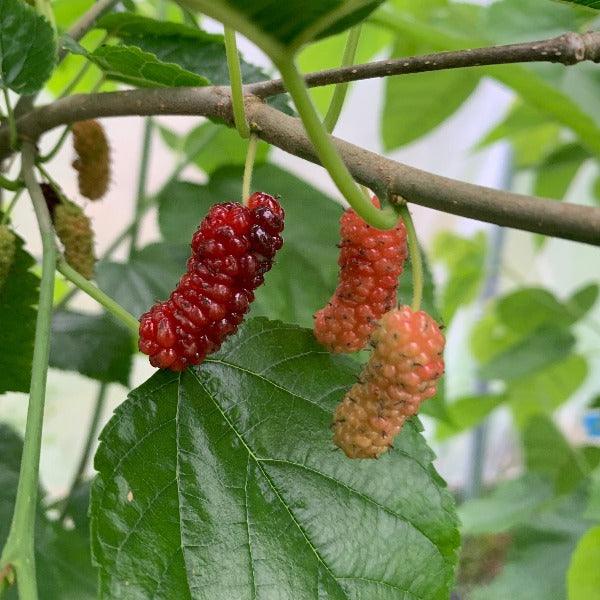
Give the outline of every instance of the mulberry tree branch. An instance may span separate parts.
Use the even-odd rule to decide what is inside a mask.
[[[559,202],[496,190],[439,176],[402,164],[334,137],[334,142],[354,178],[383,196],[387,193],[400,196],[411,202],[446,212],[500,225],[596,245],[600,245],[600,208]],[[233,115],[228,88],[219,87],[179,88],[145,89],[96,94],[74,95],[35,109],[16,121],[21,137],[34,140],[45,132],[58,126],[92,118],[133,115],[199,115],[221,120],[233,128]],[[246,114],[252,130],[262,139],[290,153],[319,164],[315,151],[306,134],[301,122],[265,104],[257,98],[246,98]],[[10,153],[9,132],[4,127],[0,132],[0,159]]]

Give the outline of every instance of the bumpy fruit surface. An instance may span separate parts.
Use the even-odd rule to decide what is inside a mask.
[[[97,120],[88,120],[75,123],[72,128],[73,144],[77,156],[72,165],[78,172],[78,181],[80,193],[84,196],[92,200],[100,199],[107,192],[110,179],[110,148],[102,125]]]
[[[80,274],[87,279],[92,279],[94,272],[95,260],[93,231],[89,219],[80,207],[72,203],[64,203],[56,205],[52,214],[56,233],[62,243],[64,250],[64,256],[67,263]]]
[[[417,413],[421,402],[435,395],[437,382],[444,371],[443,351],[445,340],[436,322],[424,311],[413,312],[407,305],[387,312],[379,322],[371,337],[373,352],[357,383],[350,389],[336,409],[333,422],[334,442],[349,458],[375,458],[387,451],[406,419]]]
[[[16,247],[16,235],[5,225],[0,225],[0,289],[2,288],[6,280],[14,262]]]
[[[364,222],[353,210],[349,208],[340,219],[341,247],[339,259],[339,284],[330,302],[314,315],[314,332],[318,341],[334,353],[355,352],[364,348],[377,322],[385,312],[395,306],[398,277],[402,272],[407,253],[406,231],[402,221],[393,229],[384,231],[376,229]],[[379,207],[379,201],[373,197],[373,203]]]
[[[215,204],[201,223],[191,242],[192,254],[188,261],[187,270],[168,300],[156,304],[140,318],[139,349],[149,355],[151,364],[156,367],[180,371],[191,365],[200,364],[207,355],[218,350],[225,338],[235,332],[254,298],[254,290],[263,283],[265,273],[271,268],[276,251],[280,249],[283,243],[280,235],[284,226],[284,211],[275,198],[263,193],[255,193],[250,197],[246,206],[235,203]]]

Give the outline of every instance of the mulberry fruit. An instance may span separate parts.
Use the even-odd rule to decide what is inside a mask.
[[[364,222],[353,210],[349,208],[340,219],[341,249],[338,263],[340,267],[339,284],[330,302],[314,315],[314,332],[318,341],[332,352],[355,352],[365,347],[378,320],[396,304],[397,279],[402,272],[407,255],[407,238],[404,224],[400,221],[396,227],[390,230],[378,230]],[[373,203],[379,207],[379,201],[374,196]]]
[[[53,212],[53,219],[56,232],[64,248],[64,256],[67,263],[81,275],[87,279],[92,279],[94,274],[94,267],[96,262],[93,245],[93,232],[90,221],[79,206],[69,202],[57,204]]]
[[[8,276],[14,262],[16,247],[16,235],[5,225],[0,225],[0,289],[1,289]]]
[[[180,372],[190,365],[200,364],[207,355],[218,350],[225,338],[235,332],[254,298],[254,290],[263,283],[265,273],[270,270],[276,252],[282,245],[281,233],[284,226],[284,212],[276,198],[263,193],[255,193],[250,197],[246,206],[235,203],[222,203],[213,206],[193,236],[191,244],[192,253],[187,264],[187,270],[168,300],[156,304],[140,318],[139,350],[150,356],[151,365]]]
[[[358,381],[347,393],[336,409],[333,422],[334,442],[349,458],[375,458],[387,451],[406,419],[417,413],[421,402],[435,395],[437,382],[444,372],[444,362],[442,356],[445,340],[436,322],[424,311],[413,312],[407,305],[387,312],[379,322],[371,337],[373,352]]]
[[[102,125],[97,120],[88,120],[75,123],[72,128],[74,150],[77,156],[72,165],[78,172],[78,181],[80,193],[91,200],[97,200],[104,196],[108,188],[110,177],[110,148]]]

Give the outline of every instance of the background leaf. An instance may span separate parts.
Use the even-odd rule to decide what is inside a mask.
[[[498,533],[506,531],[518,524],[527,523],[540,509],[544,505],[553,498],[553,491],[551,483],[541,476],[533,474],[527,474],[519,478],[499,483],[489,495],[465,502],[459,508],[459,517],[462,524],[461,531],[463,535],[469,535],[487,533]]]
[[[600,525],[589,530],[580,540],[573,554],[569,568],[568,575],[568,594],[569,600],[588,600],[596,596],[600,587],[600,572],[597,567],[600,562]]]
[[[56,60],[56,45],[52,26],[42,17],[37,15],[36,11],[25,2],[18,0],[0,0],[0,86],[7,87],[20,94],[32,93],[40,89],[50,74]]]
[[[556,199],[563,199],[567,192],[573,180],[586,160],[590,158],[590,154],[587,150],[577,143],[571,143],[561,146],[551,153],[538,168],[536,180],[534,187],[534,194],[544,197]]]
[[[128,263],[106,262],[100,263],[97,270],[97,282],[100,287],[135,316],[139,316],[158,300],[164,300],[177,283],[185,268],[185,263],[189,255],[189,246],[173,245],[155,243],[147,246],[136,252]]]
[[[88,377],[105,382],[118,382],[125,386],[128,385],[132,362],[133,342],[130,333],[107,314],[97,315],[85,314],[69,311],[55,312],[52,322],[50,366],[61,369],[76,371]]]
[[[486,380],[501,379],[508,381],[529,375],[548,365],[556,362],[568,356],[575,343],[575,337],[567,330],[555,327],[542,327],[513,346],[508,350],[498,355],[479,369],[479,375]]]
[[[465,69],[451,70],[412,74],[386,79],[384,107],[381,124],[381,133],[385,150],[392,150],[420,138],[434,129],[455,113],[474,91],[479,81],[480,76],[476,71]]]
[[[586,475],[584,463],[581,457],[570,445],[549,417],[545,415],[534,415],[526,424],[522,434],[526,469],[531,472],[541,473],[554,483],[555,491],[559,494],[571,492]]]
[[[0,292],[0,330],[2,334],[3,347],[11,351],[0,353],[0,394],[8,391],[29,392],[31,365],[32,359],[36,316],[37,312],[34,307],[38,300],[38,290],[39,280],[30,270],[35,263],[34,259],[23,249],[24,241],[17,235],[17,248],[13,265]]]
[[[221,167],[229,165],[243,165],[246,157],[248,141],[241,138],[236,130],[210,122],[206,122],[194,128],[184,136],[180,136],[162,126],[160,130],[163,140],[171,148],[182,153],[198,167],[207,174],[211,173]],[[265,161],[270,151],[270,146],[262,141],[258,141],[255,165],[259,165]]]
[[[588,374],[587,361],[579,355],[573,354],[561,361],[554,363],[543,369],[516,380],[506,388],[507,401],[510,405],[516,421],[519,426],[524,425],[531,416],[540,413],[550,414],[570,398],[573,393],[581,386]]]
[[[345,389],[353,383],[357,365],[321,351],[308,330],[255,318],[198,369],[180,374],[158,372],[123,403],[104,431],[95,464],[99,472],[92,495],[93,553],[101,571],[101,590],[105,595],[120,596],[126,588],[128,597],[181,597],[201,590],[212,598],[250,597],[258,589],[275,591],[281,599],[373,597],[394,598],[408,589],[420,599],[447,598],[450,591],[457,539],[451,499],[431,465],[432,454],[425,444],[414,421],[408,423],[396,440],[395,449],[377,461],[350,461],[333,449],[329,427],[332,411]]]
[[[484,277],[484,272],[487,249],[486,233],[478,232],[471,238],[462,237],[451,232],[441,232],[435,238],[432,249],[432,257],[436,260],[444,263],[447,270],[447,280],[440,294],[441,314],[445,323],[449,324],[459,306],[470,303],[476,298]]]
[[[583,495],[566,496],[561,503],[531,519],[527,525],[519,527],[512,531],[513,542],[502,571],[489,585],[481,586],[470,593],[470,600],[559,600],[566,600],[566,574],[572,552],[580,536],[590,526],[581,517]]]
[[[96,596],[97,573],[91,564],[89,545],[89,535],[87,518],[73,528],[67,529],[60,523],[48,520],[40,503],[37,513],[35,547],[39,600],[94,600]],[[22,448],[22,439],[6,425],[0,424],[0,548],[4,545],[8,533],[14,507]],[[13,586],[8,593],[8,600],[17,599],[16,590]]]

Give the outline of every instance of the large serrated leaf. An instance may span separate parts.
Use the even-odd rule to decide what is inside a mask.
[[[355,365],[322,351],[308,331],[282,323],[253,318],[219,353],[194,370],[179,374],[161,371],[132,393],[105,428],[94,464],[99,472],[92,494],[93,554],[100,568],[101,593],[110,598],[188,598],[218,600],[276,597],[282,600],[368,598],[448,599],[458,541],[452,499],[431,464],[433,455],[421,436],[416,421],[409,422],[398,437],[393,450],[377,461],[347,459],[333,447],[329,427],[334,407],[356,376]]]
[[[31,365],[35,332],[36,311],[34,307],[38,300],[38,291],[39,279],[29,270],[35,263],[34,259],[23,249],[24,241],[17,236],[17,248],[13,265],[4,284],[0,290],[0,338],[3,348],[7,350],[0,353],[0,394],[8,391],[29,392]]]
[[[70,311],[63,311],[55,314],[52,321],[52,330],[50,360],[50,366],[61,369],[76,371],[88,377],[105,382],[119,382],[127,387],[131,369],[133,346],[131,334],[111,317],[105,314],[99,315],[84,314]]]
[[[56,59],[56,44],[53,30],[50,24],[42,17],[37,14],[34,9],[21,0],[0,0],[0,86],[9,88],[20,94],[32,93],[40,89],[50,74]]]
[[[88,518],[82,515],[73,528],[66,529],[61,523],[49,520],[43,513],[41,501],[38,506],[35,537],[35,548],[38,590],[40,600],[92,600],[96,599],[97,575],[92,566],[89,547]],[[13,512],[19,476],[19,468],[23,443],[20,437],[7,426],[0,423],[0,550],[6,541]],[[7,600],[16,600],[17,594],[15,588],[10,588]]]

